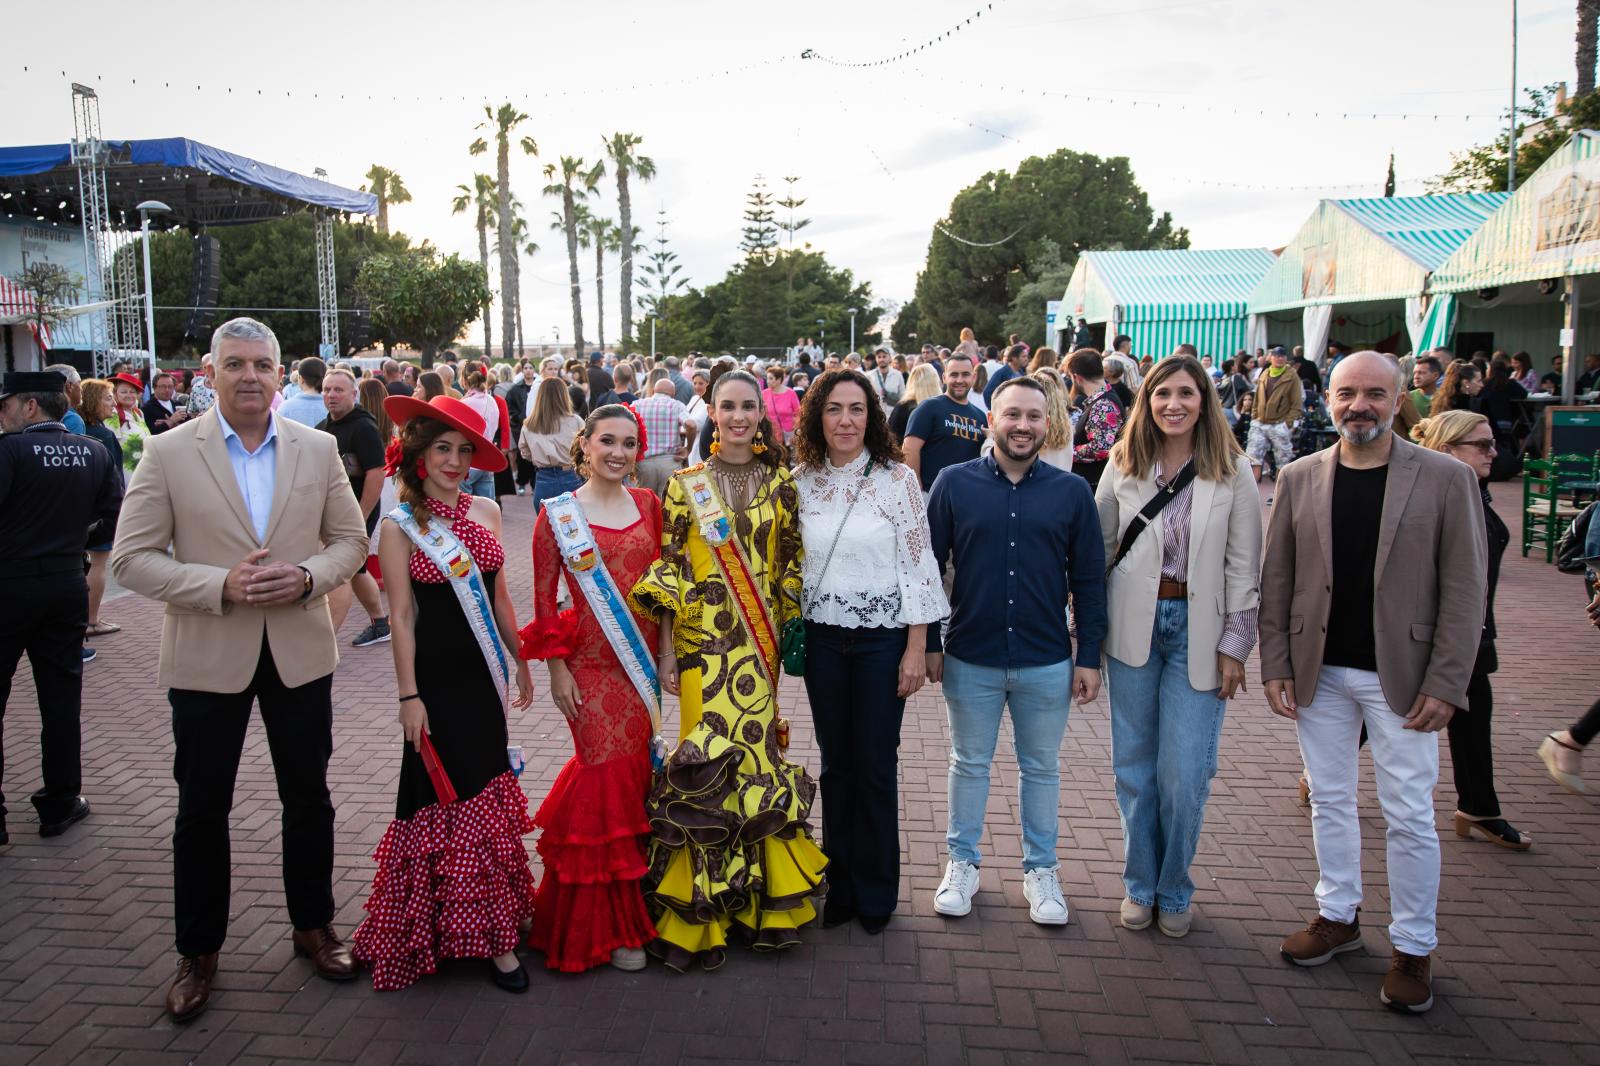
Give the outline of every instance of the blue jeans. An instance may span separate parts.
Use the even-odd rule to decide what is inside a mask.
[[[472,495],[494,499],[494,474],[488,471],[473,469],[469,475],[461,484],[461,491]]]
[[[1124,882],[1129,899],[1173,914],[1187,911],[1195,888],[1188,871],[1196,851],[1211,780],[1217,770],[1218,744],[1226,706],[1216,690],[1198,691],[1191,687],[1188,675],[1188,602],[1177,599],[1158,601],[1149,657],[1144,666],[1134,667],[1108,656],[1107,665],[1116,791],[1125,844]]]
[[[575,490],[583,485],[584,481],[574,470],[567,468],[537,468],[533,491],[536,505],[536,513],[542,509],[544,500]]]
[[[952,743],[948,790],[949,824],[946,840],[951,859],[980,864],[979,848],[988,796],[990,772],[1003,713],[1009,705],[1018,764],[1024,870],[1055,869],[1059,813],[1059,753],[1069,714],[1073,667],[1070,659],[1051,665],[1010,669],[968,663],[946,654],[943,683]]]

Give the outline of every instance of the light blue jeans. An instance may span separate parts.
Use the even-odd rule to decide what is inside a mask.
[[[950,858],[980,865],[979,847],[989,791],[990,772],[1004,711],[1009,705],[1020,775],[1019,794],[1022,818],[1023,870],[1056,869],[1059,808],[1059,753],[1069,714],[1073,668],[1071,659],[1044,666],[1009,669],[972,664],[946,654],[943,682],[952,746],[948,786],[949,823],[946,840]]]
[[[1195,888],[1188,871],[1197,848],[1210,782],[1216,771],[1225,703],[1216,690],[1198,691],[1190,685],[1188,674],[1188,602],[1177,599],[1158,601],[1148,661],[1137,668],[1108,656],[1107,667],[1116,791],[1125,844],[1124,882],[1129,899],[1173,914],[1187,911]]]
[[[475,496],[495,499],[494,486],[494,473],[483,470],[473,469],[467,478],[462,481],[460,491]]]

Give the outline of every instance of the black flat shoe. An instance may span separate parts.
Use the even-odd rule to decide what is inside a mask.
[[[74,800],[74,805],[62,819],[49,823],[41,822],[39,831],[39,835],[46,838],[60,835],[73,825],[87,817],[91,810],[89,805],[81,796]]]
[[[856,912],[854,908],[842,903],[829,899],[824,902],[822,917],[822,927],[828,930],[848,923],[856,918]]]
[[[879,935],[890,922],[891,915],[873,915],[861,914],[859,918],[859,924],[869,935]]]
[[[9,835],[8,831],[4,825],[0,825],[0,847],[9,844]]]
[[[519,960],[516,969],[509,972],[503,972],[490,959],[489,964],[490,974],[493,982],[496,986],[506,991],[518,994],[525,993],[530,987],[529,977],[526,970]]]

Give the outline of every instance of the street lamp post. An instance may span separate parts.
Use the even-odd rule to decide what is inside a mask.
[[[651,316],[651,361],[653,366],[657,355],[656,340],[656,326],[657,320],[655,316]]]
[[[855,333],[855,322],[858,309],[852,307],[847,309],[850,316],[850,349],[852,352],[856,350]]]
[[[139,213],[141,238],[143,247],[144,295],[146,326],[148,334],[148,358],[152,382],[156,364],[156,344],[153,311],[153,301],[149,222],[151,213],[171,213],[171,208],[163,202],[150,200],[139,203],[136,208]]]
[[[825,338],[826,334],[825,327],[825,320],[820,318],[816,320],[819,327],[819,345],[822,349],[825,361],[827,353]]]

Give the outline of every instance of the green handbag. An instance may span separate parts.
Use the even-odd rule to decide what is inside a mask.
[[[780,637],[780,648],[784,672],[792,676],[804,676],[806,656],[806,634],[802,617],[792,617],[783,624]],[[820,584],[830,564],[842,531],[869,478],[874,462],[869,459],[863,472],[861,485],[849,504],[831,545],[823,566],[815,581]],[[802,589],[802,602],[805,593]]]

